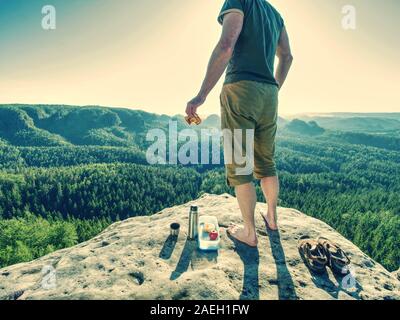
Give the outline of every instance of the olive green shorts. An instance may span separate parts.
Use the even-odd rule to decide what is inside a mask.
[[[245,164],[235,161],[235,157],[231,157],[232,161],[227,163],[227,146],[234,148],[235,142],[226,142],[226,137],[224,134],[224,148],[227,183],[231,186],[236,186],[252,182],[254,178],[259,179],[266,177],[272,177],[277,175],[276,166],[274,158],[275,154],[275,140],[277,129],[277,122],[278,96],[279,90],[277,86],[265,83],[250,81],[240,81],[238,82],[224,85],[220,96],[221,102],[221,129],[232,133],[233,141],[235,138],[234,131],[243,132],[242,138],[236,142],[242,145],[241,153],[244,157],[251,150],[253,163],[251,166],[252,171],[245,174],[238,174],[238,168],[245,167]],[[250,146],[246,141],[244,131],[253,132],[253,140]]]

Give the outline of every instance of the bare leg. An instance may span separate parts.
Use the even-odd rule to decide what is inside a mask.
[[[273,177],[268,177],[261,179],[261,186],[266,200],[268,204],[268,213],[264,216],[267,221],[269,226],[272,230],[278,230],[277,221],[277,205],[279,194],[279,181],[277,176]]]
[[[256,192],[253,183],[243,184],[235,188],[236,195],[242,215],[244,224],[244,228],[240,228],[236,226],[232,226],[227,230],[232,236],[240,241],[245,243],[251,246],[257,246],[257,238],[255,228],[255,221],[254,217],[256,204],[257,200]]]

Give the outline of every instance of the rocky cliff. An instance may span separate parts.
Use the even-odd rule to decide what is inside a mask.
[[[51,254],[34,261],[8,267],[0,270],[0,299],[400,299],[400,282],[396,277],[363,253],[354,245],[324,223],[292,209],[279,208],[280,233],[267,233],[259,213],[267,207],[263,204],[257,204],[257,230],[260,240],[258,249],[252,249],[231,241],[223,230],[219,253],[198,252],[195,243],[186,240],[189,206],[196,203],[201,214],[216,215],[222,227],[227,227],[230,222],[240,223],[241,219],[236,200],[228,195],[205,195],[194,202],[164,210],[152,216],[134,218],[114,224],[98,236],[87,242]],[[329,269],[325,275],[314,275],[306,268],[297,250],[297,239],[304,234],[313,237],[322,235],[340,244],[348,253],[353,263],[351,276],[341,277],[333,275]],[[177,243],[169,235],[169,224],[178,221],[182,227]]]
[[[398,271],[394,272],[393,271],[393,275],[400,281],[400,268]]]

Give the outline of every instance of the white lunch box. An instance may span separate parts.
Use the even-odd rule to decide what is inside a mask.
[[[214,251],[219,249],[220,237],[220,229],[218,224],[218,220],[216,217],[212,216],[199,216],[198,227],[198,245],[200,250],[209,251]],[[218,233],[218,237],[215,241],[210,240],[208,232],[204,231],[204,227],[206,223],[210,223],[215,225],[216,226],[216,230]]]

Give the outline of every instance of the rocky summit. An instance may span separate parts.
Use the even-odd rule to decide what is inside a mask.
[[[206,194],[197,200],[186,204],[166,209],[151,216],[135,217],[112,225],[99,235],[91,240],[73,247],[58,251],[34,261],[7,267],[0,270],[0,299],[6,300],[43,299],[205,299],[287,299],[316,300],[335,299],[400,299],[400,283],[395,273],[391,273],[367,256],[356,246],[326,224],[293,209],[279,208],[280,233],[267,231],[260,214],[267,206],[259,203],[256,210],[256,218],[259,246],[255,249],[234,242],[227,236],[225,229],[231,223],[241,223],[240,212],[235,198],[228,195],[212,195]],[[310,272],[301,259],[297,247],[298,240],[303,234],[312,237],[324,236],[337,243],[347,252],[352,261],[351,274],[346,276],[335,276],[328,267],[326,274],[317,275]],[[222,231],[219,252],[200,252],[195,242],[187,240],[188,213],[190,205],[198,205],[200,215],[213,215],[217,217]],[[170,235],[170,226],[174,221],[182,224],[177,242]]]

